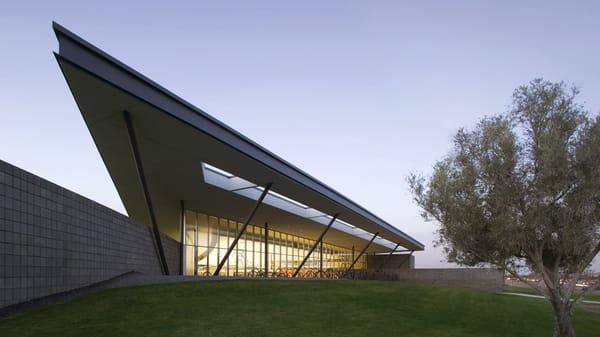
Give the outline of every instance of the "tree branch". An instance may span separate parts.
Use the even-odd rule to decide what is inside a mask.
[[[569,308],[571,315],[577,307],[578,306],[584,301],[588,294],[594,290],[599,288],[600,284],[600,277],[596,282],[596,284],[592,286],[586,288],[578,295],[574,297],[572,302]]]
[[[599,241],[596,246],[594,250],[591,251],[589,256],[583,261],[584,269],[591,263],[598,253],[600,253],[600,241]]]
[[[540,285],[532,282],[531,282],[525,278],[524,278],[520,275],[516,271],[511,269],[507,263],[504,267],[505,270],[518,279],[532,288],[536,290],[545,297],[549,299],[549,295],[545,289],[539,286]]]

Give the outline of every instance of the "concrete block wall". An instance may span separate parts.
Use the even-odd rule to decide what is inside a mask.
[[[133,221],[126,216],[7,163],[0,160],[0,308],[95,283],[131,271],[153,274],[161,274],[160,267],[149,226]],[[162,239],[171,273],[180,273],[180,244],[163,234]]]
[[[384,255],[367,255],[367,266],[368,270],[395,269],[410,269],[414,268],[415,262],[414,264],[415,259],[414,255],[406,254],[395,254],[390,256],[388,253]]]
[[[354,276],[355,279],[389,281],[396,281],[429,284],[446,287],[467,288],[490,292],[499,292],[503,290],[504,278],[504,274],[502,270],[493,268],[451,268],[426,269],[396,268],[394,269],[384,269],[376,270],[370,269],[357,272]]]
[[[492,268],[440,268],[438,269],[408,269],[396,271],[397,280],[420,283],[425,283],[449,287],[468,288],[491,292],[499,292],[503,290],[504,276],[503,270]]]

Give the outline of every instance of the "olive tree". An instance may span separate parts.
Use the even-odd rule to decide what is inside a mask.
[[[600,250],[600,118],[591,115],[576,100],[580,90],[563,84],[537,79],[514,90],[512,105],[507,113],[482,119],[473,129],[460,129],[453,138],[453,150],[434,166],[432,175],[427,177],[412,174],[408,180],[416,202],[422,209],[424,219],[438,221],[438,244],[443,247],[449,261],[468,266],[494,265],[501,268],[536,289],[550,301],[554,314],[554,336],[569,337],[576,335],[571,320],[575,309],[593,287],[578,292],[575,284]],[[521,276],[525,269],[538,274],[543,282],[533,283]]]

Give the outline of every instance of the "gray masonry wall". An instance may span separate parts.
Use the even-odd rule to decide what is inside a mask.
[[[391,255],[387,254],[385,255],[367,255],[367,266],[368,270],[395,269],[410,269],[414,268],[414,263],[415,259],[414,255],[406,254],[399,254]]]
[[[0,308],[10,305],[92,284],[131,271],[153,274],[161,274],[150,227],[133,221],[126,216],[0,160]],[[180,244],[163,234],[162,238],[171,274],[178,274],[180,270]]]
[[[471,269],[459,268],[441,268],[439,269],[413,269],[391,270],[383,270],[384,273],[388,274],[388,278],[393,275],[394,280],[421,283],[425,283],[443,286],[476,289],[491,292],[498,292],[502,291],[503,285],[503,271],[498,269],[488,268],[475,268]]]
[[[398,269],[396,265],[394,269],[371,269],[360,271],[354,274],[354,279],[409,282],[431,284],[447,287],[468,288],[490,292],[499,292],[503,290],[504,278],[504,274],[502,270],[491,268],[474,268],[470,269],[464,268],[415,269],[402,267]]]

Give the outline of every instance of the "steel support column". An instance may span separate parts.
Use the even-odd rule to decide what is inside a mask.
[[[350,266],[346,271],[344,274],[344,276],[345,278],[354,266],[358,260],[359,260],[369,247],[378,235],[379,234],[378,232],[374,234],[372,238],[369,242],[363,249],[359,254],[354,260]]]
[[[325,235],[331,227],[337,218],[339,214],[335,214],[330,221],[328,225],[325,229],[321,234],[315,243],[311,248],[306,256],[295,271],[292,277],[296,277],[299,272],[317,246],[322,240]]]
[[[269,244],[268,243],[269,238],[268,231],[269,233],[268,227],[268,223],[265,223],[265,241],[264,254],[265,274],[265,278],[268,278],[269,266],[269,255],[268,248]]]
[[[184,275],[185,273],[184,268],[185,270],[185,249],[186,251],[185,244],[185,209],[184,200],[181,200],[180,203],[181,207],[180,222],[180,275]]]
[[[319,246],[320,250],[320,254],[319,269],[319,274],[320,278],[323,278],[323,242],[321,241]]]
[[[220,271],[226,262],[228,258],[232,251],[250,223],[259,207],[262,203],[265,197],[269,191],[273,183],[268,183],[263,190],[260,196],[251,212],[246,221],[238,233],[236,237],[228,249],[222,260],[221,260],[214,273],[214,276],[218,276]]]
[[[155,213],[145,176],[135,132],[131,119],[130,113],[127,111],[123,111],[123,115],[125,122],[128,134],[130,148],[132,152],[135,167],[136,167],[138,178],[143,191],[144,198],[148,209],[150,219],[152,226],[154,241],[161,268],[164,275],[169,275],[168,265],[166,259],[163,247]]]

